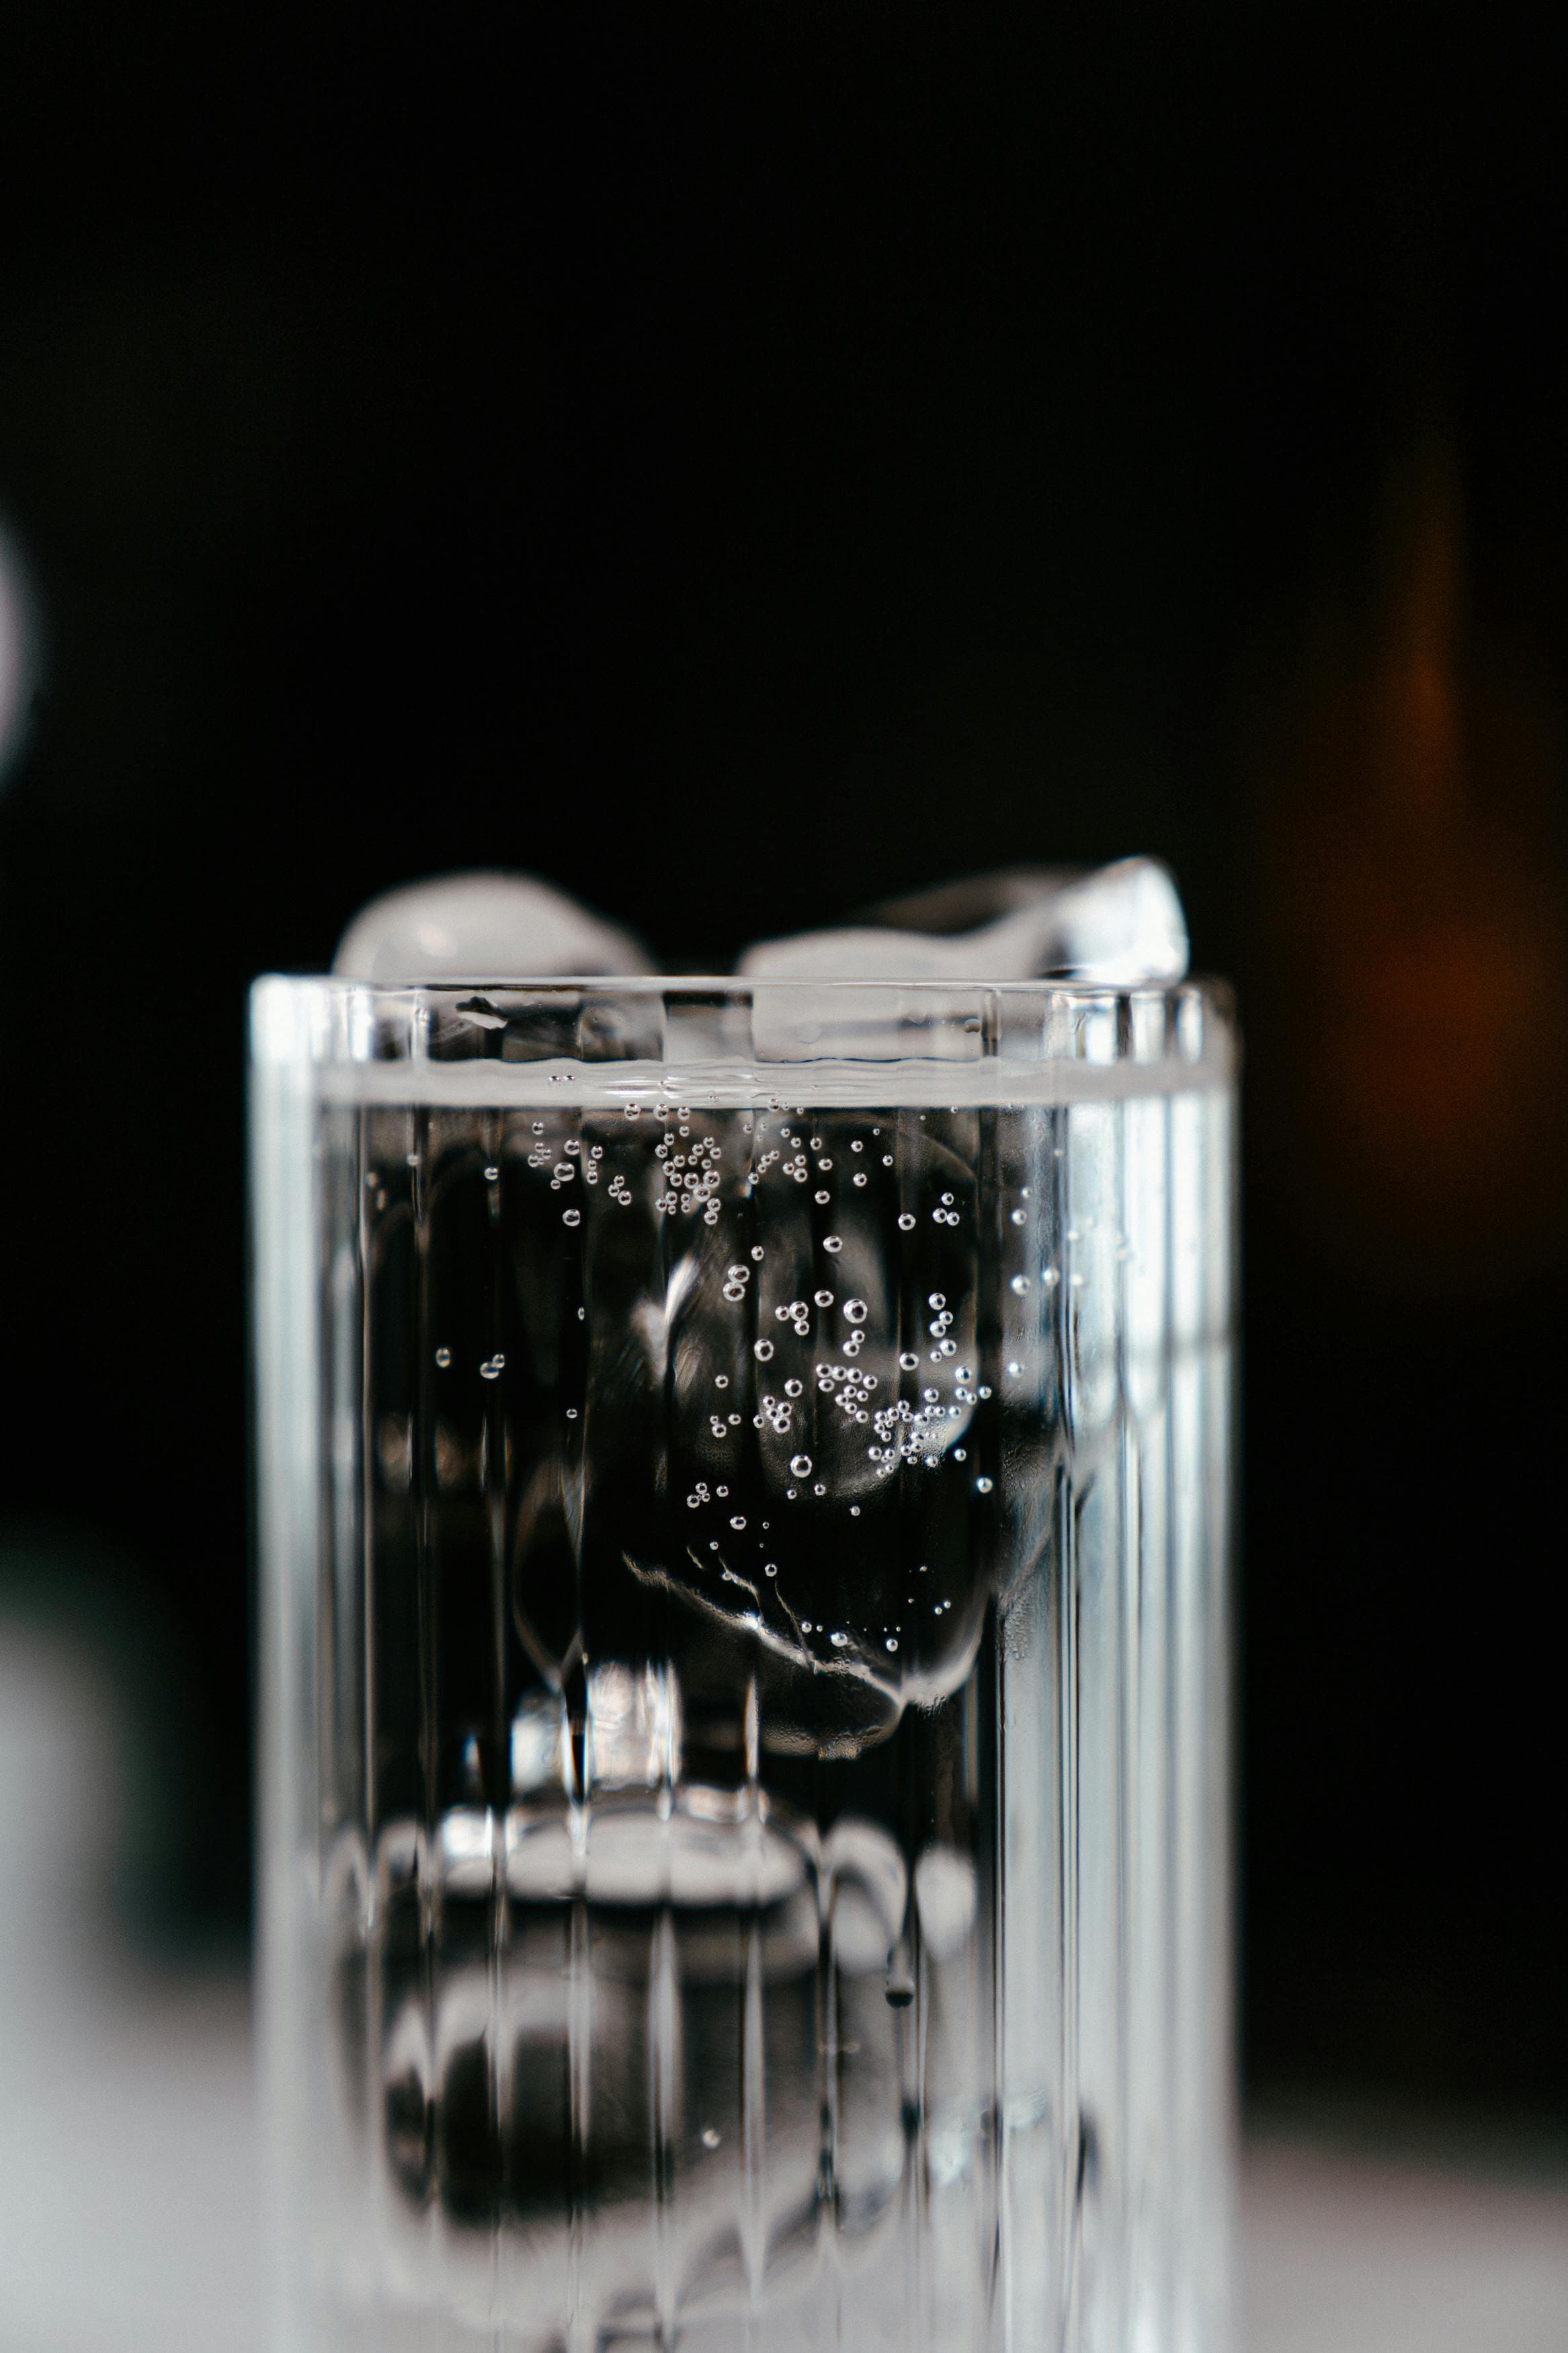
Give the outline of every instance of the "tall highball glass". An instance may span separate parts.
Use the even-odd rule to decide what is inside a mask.
[[[390,987],[342,979],[264,979],[253,996],[253,1174],[262,1652],[261,1911],[279,2353],[668,2352],[1219,2353],[1226,2338],[1231,2081],[1227,1714],[1235,1053],[1226,997],[1213,987],[595,980]]]

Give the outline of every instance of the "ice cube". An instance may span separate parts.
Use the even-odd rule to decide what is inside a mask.
[[[495,871],[451,873],[395,889],[370,902],[351,922],[338,944],[332,969],[341,976],[374,982],[472,981],[577,976],[649,974],[658,968],[641,940],[592,913],[563,892],[521,873]]]
[[[736,969],[746,977],[986,981],[1058,976],[1108,987],[1177,982],[1188,969],[1188,940],[1183,910],[1171,874],[1157,860],[1134,856],[1089,871],[1013,868],[871,908],[861,924],[759,943],[745,950]]]

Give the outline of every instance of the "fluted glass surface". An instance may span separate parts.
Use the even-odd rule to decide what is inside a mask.
[[[584,2353],[644,2345],[696,2353],[895,2347],[919,2353],[1220,2353],[1225,2344],[1230,2077],[1226,1607],[1234,1096],[1228,1013],[1212,989],[628,982],[406,988],[268,979],[253,999],[254,1182],[263,1655],[263,1926],[279,2353]]]

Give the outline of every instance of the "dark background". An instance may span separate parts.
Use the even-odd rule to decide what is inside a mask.
[[[1247,2068],[1254,2098],[1394,2100],[1495,2119],[1568,2119],[1563,1934],[1565,906],[1556,711],[1568,683],[1568,396],[1560,83],[1550,51],[1503,10],[1439,32],[1430,13],[675,5],[533,12],[12,1],[0,21],[0,512],[37,602],[41,691],[0,801],[0,1336],[11,1368],[0,1469],[7,1577],[113,1627],[156,1699],[172,1824],[151,1910],[166,1935],[242,1936],[249,1876],[242,1045],[244,987],[258,969],[321,967],[353,906],[391,881],[470,862],[532,868],[638,928],[675,970],[724,965],[743,941],[987,863],[1156,851],[1179,872],[1201,965],[1237,976],[1247,1033],[1244,1858]]]

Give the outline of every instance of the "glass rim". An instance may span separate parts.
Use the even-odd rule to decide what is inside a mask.
[[[981,993],[1023,998],[1044,994],[1101,1001],[1109,997],[1172,998],[1186,994],[1198,994],[1227,1018],[1234,1011],[1234,985],[1219,976],[1194,971],[1176,979],[1095,977],[1065,974],[1002,978],[945,976],[748,975],[668,974],[535,976],[493,972],[458,977],[374,978],[336,973],[265,971],[251,980],[251,992],[281,986],[300,989],[323,989],[345,996],[360,992],[392,998],[504,991],[542,997],[589,992],[652,997],[677,991],[742,1000],[761,991],[832,994],[895,991],[921,997]]]

